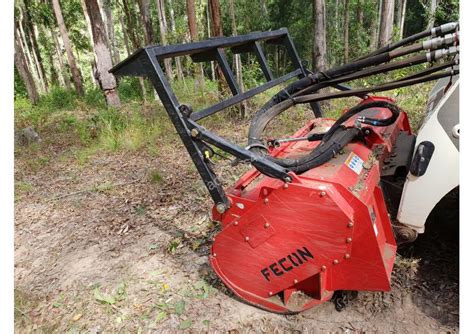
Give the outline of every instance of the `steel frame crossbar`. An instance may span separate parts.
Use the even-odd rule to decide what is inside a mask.
[[[162,46],[158,45],[148,46],[139,49],[126,59],[115,66],[109,71],[116,76],[142,76],[150,79],[179,135],[190,155],[214,202],[228,208],[229,201],[204,152],[209,144],[217,147],[241,160],[247,161],[264,174],[286,181],[291,181],[291,177],[282,167],[263,157],[230,142],[206,130],[196,122],[217,112],[232,106],[296,77],[300,78],[305,77],[308,73],[303,66],[286,27],[278,30],[265,32],[254,32],[246,35],[227,37],[221,37],[192,43]],[[160,64],[163,59],[175,57],[189,55],[193,62],[216,61],[221,69],[233,95],[229,98],[198,112],[191,112],[190,107],[180,104],[169,83]],[[245,92],[240,91],[225,55],[224,49],[230,49],[233,54],[250,52],[254,53],[267,82]],[[285,48],[294,69],[289,73],[276,78],[269,67],[262,48],[261,43],[281,45]],[[319,105],[312,105],[315,112],[319,109]]]

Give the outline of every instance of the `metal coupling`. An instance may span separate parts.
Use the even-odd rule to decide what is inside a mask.
[[[459,41],[459,33],[452,33],[444,36],[439,37],[435,38],[425,41],[423,41],[422,45],[424,50],[427,50],[436,49],[441,46],[448,45],[450,45],[454,43]]]
[[[430,52],[426,54],[426,58],[428,62],[430,62],[438,60],[446,56],[457,54],[459,51],[459,46],[451,46],[451,47],[443,49]]]
[[[458,22],[450,22],[437,27],[435,27],[431,29],[431,34],[433,37],[435,36],[449,32],[455,31],[458,27]]]

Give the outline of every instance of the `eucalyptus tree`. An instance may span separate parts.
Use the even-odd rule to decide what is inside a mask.
[[[97,79],[106,99],[108,105],[114,107],[120,107],[120,99],[118,95],[116,79],[109,71],[112,67],[112,60],[110,51],[107,44],[107,36],[104,23],[102,18],[97,0],[87,0],[86,2],[87,12],[91,25],[93,44],[96,62]]]
[[[52,0],[53,7],[61,35],[62,40],[66,51],[68,61],[71,71],[76,92],[80,95],[83,95],[84,93],[82,82],[82,77],[79,69],[77,65],[76,59],[73,52],[69,36],[68,31],[65,24],[59,0]]]
[[[326,9],[325,0],[313,0],[313,28],[314,26],[313,35],[313,67],[314,71],[324,71],[326,68],[326,16]]]

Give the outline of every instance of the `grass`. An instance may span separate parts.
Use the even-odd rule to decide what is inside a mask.
[[[163,177],[162,176],[158,170],[150,170],[148,175],[150,182],[154,184],[158,184],[162,182],[163,181]]]
[[[96,89],[88,89],[83,97],[79,97],[74,93],[54,86],[49,94],[42,97],[38,105],[33,106],[23,98],[15,99],[15,127],[20,129],[31,125],[45,140],[40,143],[35,143],[25,148],[17,147],[15,153],[33,171],[37,171],[49,163],[52,155],[44,153],[47,149],[61,144],[67,148],[62,150],[66,158],[74,158],[80,166],[86,164],[92,156],[105,152],[131,152],[144,151],[154,157],[159,157],[162,147],[179,142],[176,132],[160,102],[155,101],[150,89],[146,102],[141,101],[141,89],[137,80],[127,79],[120,82],[119,91],[123,104],[120,109],[106,108],[102,93]],[[202,121],[203,126],[241,145],[246,145],[246,133],[250,119],[254,114],[280,87],[276,87],[248,101],[249,112],[245,119],[236,118],[233,110],[216,114]],[[418,129],[425,113],[427,96],[433,84],[427,83],[380,94],[393,97],[404,110],[408,112],[413,129]],[[193,78],[171,83],[179,101],[191,105],[196,112],[223,99],[217,92],[216,82],[206,81],[204,87],[197,89]],[[272,136],[289,136],[313,116],[308,106],[298,106],[282,114],[270,124],[268,131]],[[345,109],[357,103],[357,98],[346,98],[323,103],[323,109],[326,116],[337,117]],[[359,80],[353,86],[367,86],[386,80],[396,79],[401,73],[396,73],[392,78],[379,77],[370,82]],[[150,183],[161,183],[161,178],[156,170],[150,174]],[[20,184],[19,193],[25,191]]]
[[[33,190],[33,186],[31,183],[24,181],[15,181],[14,188],[14,196],[15,200],[18,200],[22,196],[29,193]]]

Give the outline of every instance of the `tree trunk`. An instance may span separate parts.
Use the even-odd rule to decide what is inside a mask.
[[[221,18],[220,5],[219,0],[208,0],[208,3],[210,16],[211,32],[213,37],[218,37],[223,36],[223,28]],[[217,63],[215,63],[215,71],[217,75],[218,81],[218,87],[220,92],[224,92],[227,86],[224,75]]]
[[[141,47],[140,42],[135,30],[135,26],[133,22],[132,15],[134,11],[133,7],[128,7],[128,0],[122,0],[126,20],[126,24],[123,26],[123,30],[124,38],[126,45],[128,45],[127,39],[130,38],[131,43],[133,49],[137,49]],[[141,87],[143,98],[146,101],[147,92],[143,77],[139,77],[139,82]],[[127,50],[129,56],[131,54],[131,50]],[[121,21],[123,25],[123,21],[121,16]]]
[[[143,24],[144,30],[145,40],[145,44],[150,45],[154,43],[153,29],[152,22],[150,14],[150,0],[140,0],[139,3],[140,12]]]
[[[109,71],[112,66],[112,59],[107,44],[107,40],[105,28],[100,12],[99,6],[96,0],[87,0],[86,2],[87,10],[91,24],[94,44],[94,48],[96,59],[97,71],[97,75],[100,86],[104,93],[108,105],[114,107],[120,107],[120,101],[117,90],[117,86],[115,78]]]
[[[437,0],[430,0],[429,6],[430,4],[428,15],[428,20],[427,29],[429,29],[433,28],[435,21],[435,14],[437,6]]]
[[[122,32],[124,39],[123,41],[126,49],[127,55],[128,57],[131,53],[129,42],[128,35],[123,18],[123,16],[119,16],[121,17],[119,18],[121,26]]]
[[[76,91],[79,95],[83,95],[84,91],[83,90],[81,74],[77,66],[75,58],[72,49],[68,34],[63,18],[60,5],[58,0],[52,0],[54,12],[57,20],[61,35],[64,46],[65,47],[69,65],[71,70],[74,84]]]
[[[129,7],[128,2],[128,0],[122,0],[126,22],[124,33],[124,38],[126,37],[130,39],[132,46],[133,49],[137,49],[141,46],[139,40],[135,31],[134,25],[132,17],[133,11],[133,7]]]
[[[260,0],[260,8],[263,16],[266,17],[268,16],[268,10],[266,5],[265,0]]]
[[[33,105],[39,101],[39,97],[33,77],[30,72],[25,58],[23,47],[22,48],[20,37],[16,28],[15,31],[15,35],[14,59],[15,65],[22,79],[25,84],[27,90],[28,96]]]
[[[357,23],[359,27],[359,28],[363,28],[364,13],[363,8],[364,1],[362,0],[358,0],[357,3]]]
[[[157,0],[158,17],[160,28],[160,36],[161,44],[164,45],[168,45],[167,35],[168,33],[168,29],[166,16],[164,0]],[[168,59],[164,59],[165,70],[168,80],[172,80],[173,79],[173,75],[171,63],[171,58],[166,58]]]
[[[314,71],[324,71],[326,68],[326,17],[325,0],[313,0],[313,24],[314,28],[313,53],[313,67]]]
[[[168,0],[168,4],[170,11],[170,16],[171,30],[174,36],[175,33],[176,35],[176,28],[173,4],[172,0]],[[184,80],[182,65],[180,56],[174,58],[176,65],[177,72],[177,76],[179,80]]]
[[[22,47],[26,62],[27,62],[30,73],[35,81],[38,92],[42,92],[41,85],[41,81],[40,76],[38,72],[38,68],[34,59],[27,36],[23,27],[23,20],[20,14],[20,18],[16,26],[18,31],[19,42],[22,43]]]
[[[349,0],[345,0],[344,5],[344,63],[347,63],[349,60],[349,9]]]
[[[233,55],[234,69],[237,83],[241,92],[244,92],[245,89],[243,81],[242,69],[241,58],[240,54]],[[234,0],[229,0],[229,8],[232,26],[232,33],[235,37],[237,34],[237,28],[235,12],[235,7]],[[240,115],[243,119],[246,116],[248,108],[247,102],[245,99],[239,106]]]
[[[46,48],[47,52],[46,56],[49,62],[49,68],[51,72],[50,78],[50,82],[54,87],[54,85],[58,86],[65,87],[64,79],[57,61],[54,56],[57,55],[54,41],[50,29],[46,29],[42,26],[38,26],[38,30],[39,30],[38,34],[41,33],[45,35],[48,40],[52,42],[52,48],[49,44],[50,47]]]
[[[223,36],[223,29],[221,19],[220,5],[219,0],[209,0],[208,3],[209,3],[211,22],[211,30],[212,36],[216,37]]]
[[[378,43],[378,47],[381,47],[389,43],[391,40],[393,28],[394,14],[394,0],[382,0],[380,23]]]
[[[194,0],[186,0],[186,5],[188,22],[188,26],[191,38],[192,41],[196,41],[198,40],[198,36],[196,20],[195,7]]]
[[[403,24],[402,23],[402,19],[404,15],[404,6],[406,6],[406,0],[397,0],[395,4],[394,25],[397,29],[397,38],[400,39],[403,37],[403,33],[402,28]]]
[[[404,36],[404,29],[406,13],[407,0],[402,0],[402,5],[400,21],[400,29],[399,27],[400,33],[400,38],[403,38]]]
[[[92,27],[89,16],[87,12],[87,7],[85,2],[88,0],[81,0],[80,2],[81,4],[86,23],[86,26],[89,34],[89,38],[92,48],[94,44],[93,38]]]
[[[65,86],[68,90],[72,89],[70,77],[69,73],[66,67],[64,66],[63,55],[56,31],[52,30],[50,33],[55,46],[56,54],[57,52],[58,63],[61,75],[63,78]]]
[[[382,0],[378,0],[377,5],[377,10],[374,11],[376,16],[372,21],[371,19],[370,32],[370,37],[371,35],[370,42],[370,50],[374,50],[377,48],[378,44],[378,34],[380,25],[381,7]]]
[[[211,18],[209,4],[206,7],[206,14],[207,32],[208,38],[212,37],[210,24]],[[211,77],[212,81],[214,81],[216,80],[216,76],[215,71],[214,61],[211,61]]]
[[[196,21],[195,7],[194,0],[186,0],[186,7],[188,23],[188,27],[190,35],[191,41],[193,42],[198,40],[198,33]],[[202,90],[204,87],[204,77],[203,72],[202,63],[193,63],[194,75],[196,80],[195,83],[195,90],[196,92],[199,86]]]
[[[31,18],[30,13],[30,0],[24,0],[25,9],[24,13],[24,17],[26,25],[30,39],[33,53],[35,59],[38,66],[38,70],[39,78],[46,92],[48,89],[48,85],[46,73],[43,63],[43,60],[41,56],[37,40],[36,32],[37,32],[35,25]]]
[[[94,48],[94,44],[92,28],[92,24],[91,24],[87,9],[86,0],[81,0],[80,2],[81,4],[86,23],[87,31],[88,29],[89,38],[92,48]],[[91,78],[91,82],[97,86],[97,87],[101,88],[96,76],[96,66],[95,55],[94,53],[86,55],[90,64],[90,69],[89,73]],[[99,6],[101,5],[100,3]]]
[[[117,44],[115,40],[115,33],[114,22],[112,13],[113,5],[112,6],[113,0],[105,0],[103,6],[105,17],[105,22],[108,39],[113,61],[114,63],[118,63],[120,60],[119,53],[117,49]]]

